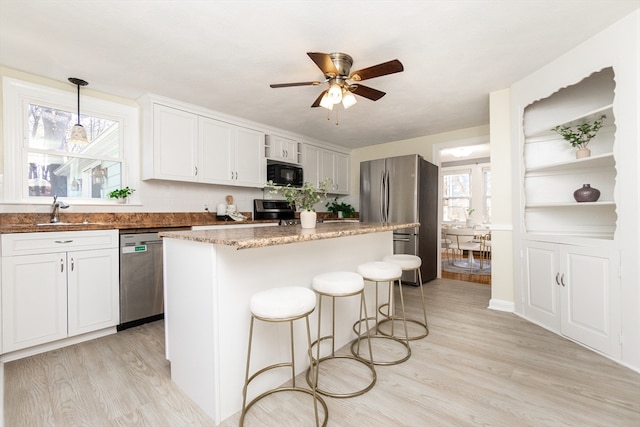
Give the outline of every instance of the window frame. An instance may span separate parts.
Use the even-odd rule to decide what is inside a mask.
[[[77,91],[72,87],[68,90],[49,87],[4,76],[2,80],[3,88],[3,167],[3,201],[18,204],[51,204],[51,199],[47,197],[29,197],[28,192],[27,153],[29,149],[25,146],[28,135],[28,124],[25,112],[29,103],[63,110],[77,111]],[[109,160],[121,162],[121,183],[122,187],[135,185],[135,167],[139,158],[139,108],[91,96],[81,92],[81,113],[110,119],[119,122],[120,158]],[[74,205],[115,205],[115,200],[100,198],[90,198],[68,197]]]
[[[441,201],[442,205],[442,213],[443,217],[442,222],[446,224],[459,224],[459,221],[446,221],[444,218],[444,212],[445,200],[452,200],[457,199],[461,200],[466,199],[468,200],[468,207],[473,207],[473,171],[471,167],[457,167],[448,169],[442,172],[443,193]],[[469,179],[468,189],[470,195],[462,197],[447,197],[444,193],[444,187],[445,177],[452,175],[468,175]]]

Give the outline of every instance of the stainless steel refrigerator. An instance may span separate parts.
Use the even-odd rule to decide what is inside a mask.
[[[421,272],[423,283],[437,278],[438,188],[438,167],[426,161],[419,154],[360,162],[360,221],[365,222],[415,222],[420,223],[420,227],[398,230],[393,235],[395,254],[410,254],[420,256],[422,260]],[[418,278],[416,272],[404,272],[402,281],[417,284]]]

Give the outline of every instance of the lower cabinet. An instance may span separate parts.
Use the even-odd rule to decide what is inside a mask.
[[[2,352],[6,353],[110,327],[116,326],[119,318],[119,269],[117,239],[117,230],[102,231],[9,234],[2,236]]]
[[[523,313],[525,317],[553,331],[614,357],[620,357],[620,344],[619,339],[620,327],[619,310],[620,284],[619,269],[620,263],[619,252],[603,248],[532,241],[527,241],[524,246],[523,275],[525,285]]]

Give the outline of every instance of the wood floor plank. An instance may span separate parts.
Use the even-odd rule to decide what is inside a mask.
[[[509,313],[487,310],[491,288],[483,284],[440,279],[425,285],[428,308],[429,336],[412,342],[412,358],[400,365],[376,367],[378,379],[374,388],[364,395],[347,399],[325,398],[329,409],[329,426],[416,426],[595,426],[640,427],[640,374]],[[164,358],[164,322],[159,321],[84,343],[5,364],[5,425],[9,427],[32,426],[214,426],[213,422],[170,381],[170,365]],[[279,394],[255,405],[246,420],[245,426],[297,426],[314,424],[308,395]],[[417,287],[404,286],[408,315],[419,320],[422,314]],[[338,367],[337,377],[346,385],[357,371]],[[238,426],[239,413],[220,424],[225,427]],[[295,379],[305,385],[304,376]]]

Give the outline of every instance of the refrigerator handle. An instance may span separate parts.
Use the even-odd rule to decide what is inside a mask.
[[[380,218],[381,222],[385,222],[384,214],[385,204],[385,172],[383,171],[381,172],[380,189],[380,204],[379,208]]]
[[[390,197],[389,176],[389,172],[385,170],[385,208],[384,221],[385,223],[389,222],[389,207]]]

